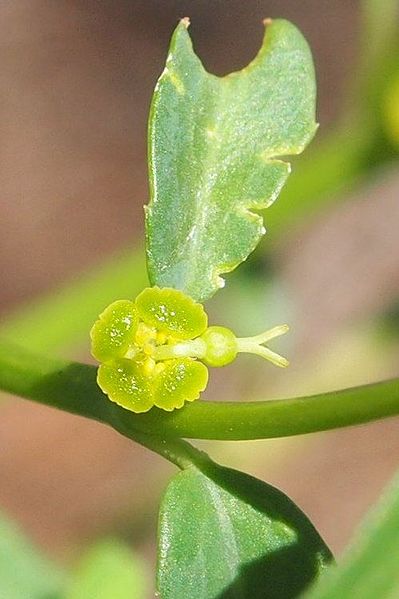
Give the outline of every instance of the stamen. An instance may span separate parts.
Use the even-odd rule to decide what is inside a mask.
[[[156,337],[156,343],[159,345],[163,345],[167,340],[167,335],[163,332],[157,332]]]
[[[148,342],[143,346],[143,350],[144,354],[150,357],[152,357],[153,356],[155,347],[154,346],[152,343]]]
[[[143,369],[145,375],[149,377],[153,374],[156,366],[156,362],[151,358],[147,358],[143,363],[142,369]]]
[[[157,334],[156,330],[148,326],[142,322],[140,322],[135,336],[135,342],[138,346],[143,347],[147,343],[156,339]]]
[[[134,359],[134,358],[139,352],[140,351],[138,347],[134,345],[132,345],[127,351],[124,356],[124,358],[129,359]]]

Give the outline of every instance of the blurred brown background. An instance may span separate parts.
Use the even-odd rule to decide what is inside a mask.
[[[172,1],[168,0],[88,1],[3,0],[0,5],[1,99],[0,308],[4,319],[21,304],[69,282],[119,249],[141,243],[144,234],[142,205],[148,200],[146,164],[146,120],[152,90],[163,65],[170,36],[178,17],[190,16],[195,47],[210,71],[221,74],[243,67],[254,55],[263,36],[263,17],[286,17],[298,25],[309,41],[316,62],[319,90],[318,118],[321,138],[332,128],[343,107],[345,89],[349,86],[357,58],[361,4],[354,0],[252,0]],[[294,366],[285,379],[271,372],[270,393],[275,396],[325,389],[398,375],[399,346],[395,338],[383,355],[368,332],[375,315],[392,304],[399,294],[399,169],[394,159],[374,181],[363,182],[337,203],[282,241],[275,253],[284,300],[293,305],[298,325],[291,357]],[[110,532],[123,535],[153,562],[157,503],[171,468],[156,457],[100,425],[16,399],[2,405],[0,423],[0,507],[20,522],[29,535],[61,560],[79,552],[81,545]],[[357,524],[398,465],[399,449],[398,420],[302,438],[238,444],[213,444],[211,451],[216,460],[251,472],[284,490],[309,514],[334,552],[342,551]],[[265,396],[262,378],[251,389],[252,395]],[[239,377],[233,374],[223,393],[233,392]],[[76,355],[88,359],[86,346],[77,350]]]

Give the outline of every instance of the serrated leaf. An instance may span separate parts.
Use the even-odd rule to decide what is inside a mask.
[[[254,478],[240,472],[211,465],[204,473],[192,467],[178,474],[169,484],[161,506],[159,530],[158,573],[158,588],[161,599],[285,599],[297,597],[321,571],[331,558],[331,554],[306,516],[280,491]]]
[[[13,522],[1,514],[0,519],[0,599],[52,599],[59,596],[64,583],[64,576],[54,563],[44,557],[25,537]]]
[[[253,211],[267,207],[275,200],[289,173],[291,166],[280,158],[300,153],[315,133],[315,84],[313,63],[308,45],[297,28],[285,20],[276,20],[268,24],[262,47],[254,60],[244,70],[221,77],[214,76],[206,71],[193,50],[185,18],[178,26],[173,36],[165,67],[154,92],[149,122],[149,160],[151,199],[146,211],[148,269],[152,284],[180,289],[199,301],[205,301],[224,284],[219,274],[231,271],[253,251],[264,232],[262,217]]]
[[[398,474],[389,489],[366,520],[360,531],[342,559],[340,566],[331,570],[312,591],[306,594],[306,599],[392,599],[399,597],[399,476]]]
[[[148,595],[148,584],[147,573],[143,563],[128,546],[119,541],[110,539],[98,543],[85,554],[81,561],[66,599],[145,599]]]

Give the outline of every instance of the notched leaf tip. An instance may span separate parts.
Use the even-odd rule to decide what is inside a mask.
[[[181,18],[180,22],[187,30],[190,25],[190,18],[188,17],[183,17],[185,18]]]

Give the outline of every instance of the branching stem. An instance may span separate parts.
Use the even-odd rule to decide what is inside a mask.
[[[150,447],[154,438],[157,445],[150,448],[161,453],[169,452],[169,458],[183,468],[191,461],[205,458],[183,442],[175,444],[174,449],[169,440],[183,438],[245,440],[289,436],[331,429],[363,423],[399,414],[399,379],[306,397],[254,402],[215,402],[197,401],[179,410],[167,412],[153,408],[146,414],[134,414],[114,404],[101,392],[96,382],[96,368],[85,364],[64,362],[35,355],[6,342],[0,342],[0,389],[54,407],[99,421],[112,426],[121,433]],[[162,440],[167,440],[168,448]]]

